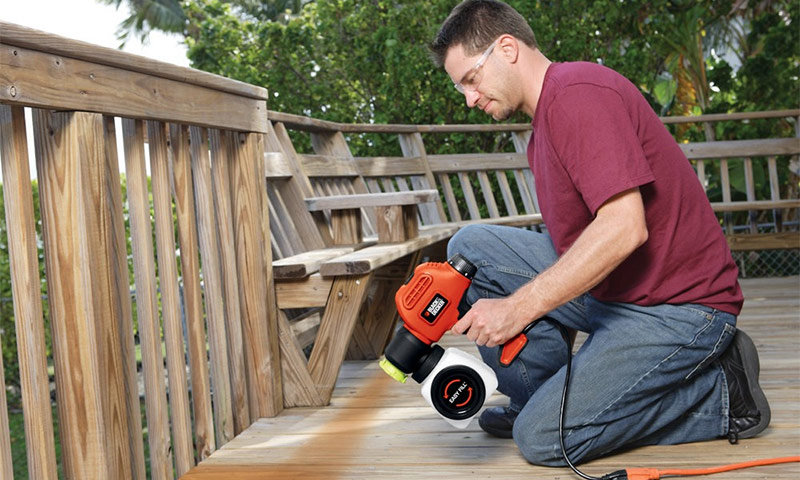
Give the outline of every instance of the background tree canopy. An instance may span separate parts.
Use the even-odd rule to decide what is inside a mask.
[[[457,0],[157,0],[125,0],[133,8],[131,18],[120,27],[122,33],[146,34],[151,28],[183,33],[193,67],[269,88],[270,109],[344,122],[409,123],[479,123],[492,121],[481,112],[470,112],[444,72],[433,67],[426,47]],[[640,1],[616,0],[569,0],[547,1],[508,0],[529,21],[545,54],[553,61],[583,60],[602,63],[622,73],[637,85],[657,112],[665,115],[796,108],[800,99],[800,27],[800,2],[789,0],[662,0]],[[98,0],[118,4],[124,0]]]

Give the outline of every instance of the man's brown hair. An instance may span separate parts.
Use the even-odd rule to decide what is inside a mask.
[[[465,0],[454,8],[442,25],[430,47],[434,63],[439,67],[443,66],[448,49],[461,43],[467,55],[476,55],[486,48],[496,39],[504,34],[510,34],[532,48],[538,48],[534,34],[529,24],[517,11],[505,3],[494,0]]]

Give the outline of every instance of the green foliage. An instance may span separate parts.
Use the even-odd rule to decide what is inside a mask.
[[[405,123],[484,123],[492,120],[481,112],[469,110],[444,71],[434,68],[426,47],[454,4],[453,0],[319,0],[307,3],[286,21],[276,22],[259,13],[254,0],[246,11],[238,3],[219,0],[185,0],[182,5],[190,22],[185,34],[192,66],[270,89],[270,109],[344,122]],[[509,0],[532,25],[541,49],[552,61],[598,61],[622,73],[639,87],[656,111],[693,113],[791,108],[797,107],[800,43],[796,26],[800,13],[797,2],[781,1],[767,2],[760,11],[735,9],[733,0],[661,0],[650,2],[590,1],[586,0],[534,1]],[[495,144],[495,138],[470,136],[457,139],[444,139],[429,146],[436,152],[449,152],[453,144],[487,151],[509,149],[508,139]],[[396,148],[389,139],[365,136],[351,139],[355,151],[368,147]],[[700,129],[675,132],[684,139],[703,137]],[[713,55],[711,51],[732,53],[724,58],[742,57],[742,66]],[[520,115],[511,121],[528,121]]]

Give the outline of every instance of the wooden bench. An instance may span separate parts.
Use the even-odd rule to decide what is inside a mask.
[[[456,228],[451,226],[417,229],[415,212],[417,203],[434,199],[437,195],[431,191],[373,195],[369,194],[319,197],[311,196],[312,183],[297,162],[298,157],[282,124],[276,123],[266,135],[268,153],[265,157],[271,222],[270,227],[276,259],[273,263],[278,307],[288,314],[280,322],[298,342],[281,346],[284,357],[293,359],[291,365],[284,365],[285,378],[299,379],[299,384],[284,391],[287,406],[323,405],[327,403],[346,351],[351,358],[377,358],[388,341],[397,318],[392,302],[386,302],[419,262],[421,253],[427,247],[450,237]],[[370,214],[380,233],[364,239],[361,223],[361,208]],[[303,367],[303,350],[310,349],[307,375]],[[379,209],[386,214],[377,215],[374,209]]]

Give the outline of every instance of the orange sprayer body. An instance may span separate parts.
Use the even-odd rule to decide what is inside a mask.
[[[427,262],[416,267],[412,276],[407,282],[398,289],[395,298],[397,309],[407,328],[413,335],[426,344],[430,344],[439,340],[459,319],[458,305],[466,290],[471,285],[471,280],[448,263]]]

